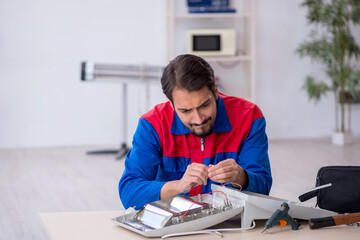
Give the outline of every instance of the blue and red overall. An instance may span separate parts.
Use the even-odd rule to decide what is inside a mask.
[[[269,194],[272,183],[271,170],[268,155],[268,142],[265,130],[266,123],[261,110],[254,104],[242,99],[221,94],[217,100],[217,112],[213,132],[208,136],[202,139],[192,134],[190,130],[182,123],[169,102],[160,104],[140,118],[138,126],[133,139],[133,146],[126,156],[125,169],[119,184],[119,192],[122,203],[125,208],[136,206],[137,210],[147,203],[159,200],[162,186],[168,181],[181,179],[187,168],[193,162],[214,165],[225,159],[232,158],[246,171],[249,181],[246,191]],[[207,185],[199,186],[191,191],[190,196],[211,191],[211,186],[214,182],[208,179]]]

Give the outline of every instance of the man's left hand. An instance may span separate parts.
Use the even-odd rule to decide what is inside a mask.
[[[238,187],[237,184],[242,186],[242,188],[246,188],[248,184],[248,178],[246,173],[244,169],[240,166],[237,163],[234,159],[225,159],[227,160],[220,161],[218,164],[214,165],[209,165],[208,171],[208,175],[211,180],[215,182],[222,183],[226,183],[230,182],[236,184],[232,184],[236,187]]]

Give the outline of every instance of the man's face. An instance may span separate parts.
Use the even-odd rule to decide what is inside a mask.
[[[190,92],[186,90],[179,88],[175,88],[172,93],[173,101],[173,107],[175,111],[184,125],[195,135],[199,137],[205,137],[211,134],[215,122],[217,106],[216,105],[216,100],[218,96],[217,86],[215,86],[215,95],[211,92],[207,86],[206,86],[201,89],[197,91]]]

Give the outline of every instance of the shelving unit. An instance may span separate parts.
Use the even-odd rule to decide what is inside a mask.
[[[256,82],[255,69],[256,65],[255,32],[255,8],[256,0],[231,0],[232,7],[236,9],[236,13],[188,13],[188,11],[185,0],[167,0],[167,57],[169,61],[177,55],[187,53],[187,30],[195,29],[231,28],[236,30],[237,34],[237,55],[226,57],[204,57],[213,67],[216,75],[220,80],[220,82],[223,86],[221,90],[226,94],[242,97],[254,102],[256,101]]]

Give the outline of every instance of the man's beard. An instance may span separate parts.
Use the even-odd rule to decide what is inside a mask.
[[[194,131],[190,131],[196,136],[202,138],[209,136],[212,132],[213,131],[213,127],[214,123],[212,123],[209,125],[209,129],[208,129],[205,131],[201,131],[201,133],[196,132],[194,129]],[[198,126],[204,124],[205,124],[213,119],[210,116],[209,118],[205,120],[205,121],[200,124],[190,124],[190,126]]]

